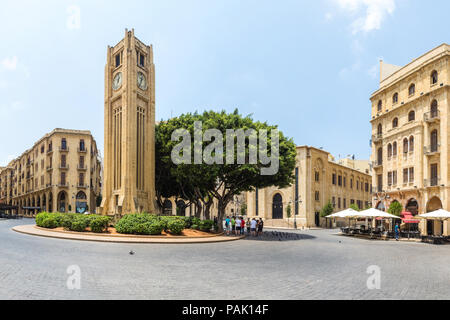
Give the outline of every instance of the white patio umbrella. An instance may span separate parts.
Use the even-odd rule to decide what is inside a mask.
[[[440,209],[429,213],[423,214],[418,216],[418,218],[433,220],[445,220],[450,219],[450,212],[447,211],[442,209]]]
[[[400,219],[400,217],[387,213],[377,209],[371,208],[370,209],[360,212],[358,218],[374,218],[393,219]]]
[[[350,208],[333,214],[326,217],[327,218],[346,218],[354,216],[354,215],[358,212]]]

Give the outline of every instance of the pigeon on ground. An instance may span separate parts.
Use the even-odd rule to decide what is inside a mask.
[[[134,255],[135,253],[132,249],[129,253],[130,255]]]

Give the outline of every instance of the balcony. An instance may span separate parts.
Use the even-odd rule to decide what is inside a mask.
[[[50,147],[47,151],[47,155],[49,155],[53,153],[53,149],[51,148]]]
[[[441,153],[440,152],[440,146],[439,144],[437,145],[428,146],[424,147],[424,155],[429,156],[430,156]]]
[[[69,152],[69,147],[65,146],[67,147],[64,147],[60,146],[59,149],[60,152]]]
[[[88,189],[89,187],[90,186],[83,184],[85,183],[81,184],[79,184],[81,183],[77,184],[77,187],[81,189]]]
[[[431,123],[440,121],[440,112],[438,111],[432,111],[434,112],[429,112],[424,114],[424,121],[428,123]]]
[[[77,148],[78,153],[87,153],[87,149],[85,148]]]
[[[383,135],[381,134],[375,134],[377,135],[373,135],[372,138],[372,142],[374,143],[378,143],[382,141],[383,137]]]
[[[63,182],[65,183],[59,183],[57,186],[57,187],[62,188],[68,188],[69,186],[67,182]]]
[[[78,170],[83,171],[87,171],[87,166],[85,165],[78,165],[77,168]]]
[[[46,169],[48,171],[52,171],[53,169],[53,167],[51,166],[47,166]]]
[[[427,188],[434,187],[438,187],[440,184],[441,179],[437,177],[434,177],[430,179],[424,179],[424,187]]]
[[[64,170],[68,170],[69,169],[69,165],[67,164],[61,164],[59,167],[59,169]]]
[[[383,162],[381,161],[376,161],[372,162],[372,165],[374,169],[378,169],[383,167]]]

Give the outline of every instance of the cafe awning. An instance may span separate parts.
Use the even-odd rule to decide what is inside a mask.
[[[414,218],[413,214],[409,212],[402,212],[402,222],[406,224],[416,224],[420,223],[420,220]]]

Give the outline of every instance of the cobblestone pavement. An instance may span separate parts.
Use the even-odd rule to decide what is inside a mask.
[[[0,221],[0,299],[238,299],[450,299],[450,246],[436,246],[420,243],[371,241],[337,236],[333,230],[297,231],[278,231],[259,240],[249,239],[235,242],[186,245],[95,243],[35,237],[12,232],[11,226],[35,223],[31,220],[16,221]],[[66,283],[68,278],[67,269],[71,264],[81,267],[81,290],[68,290]],[[369,290],[366,285],[368,277],[367,268],[373,264],[381,268],[381,290]],[[287,239],[279,238],[282,233]]]

